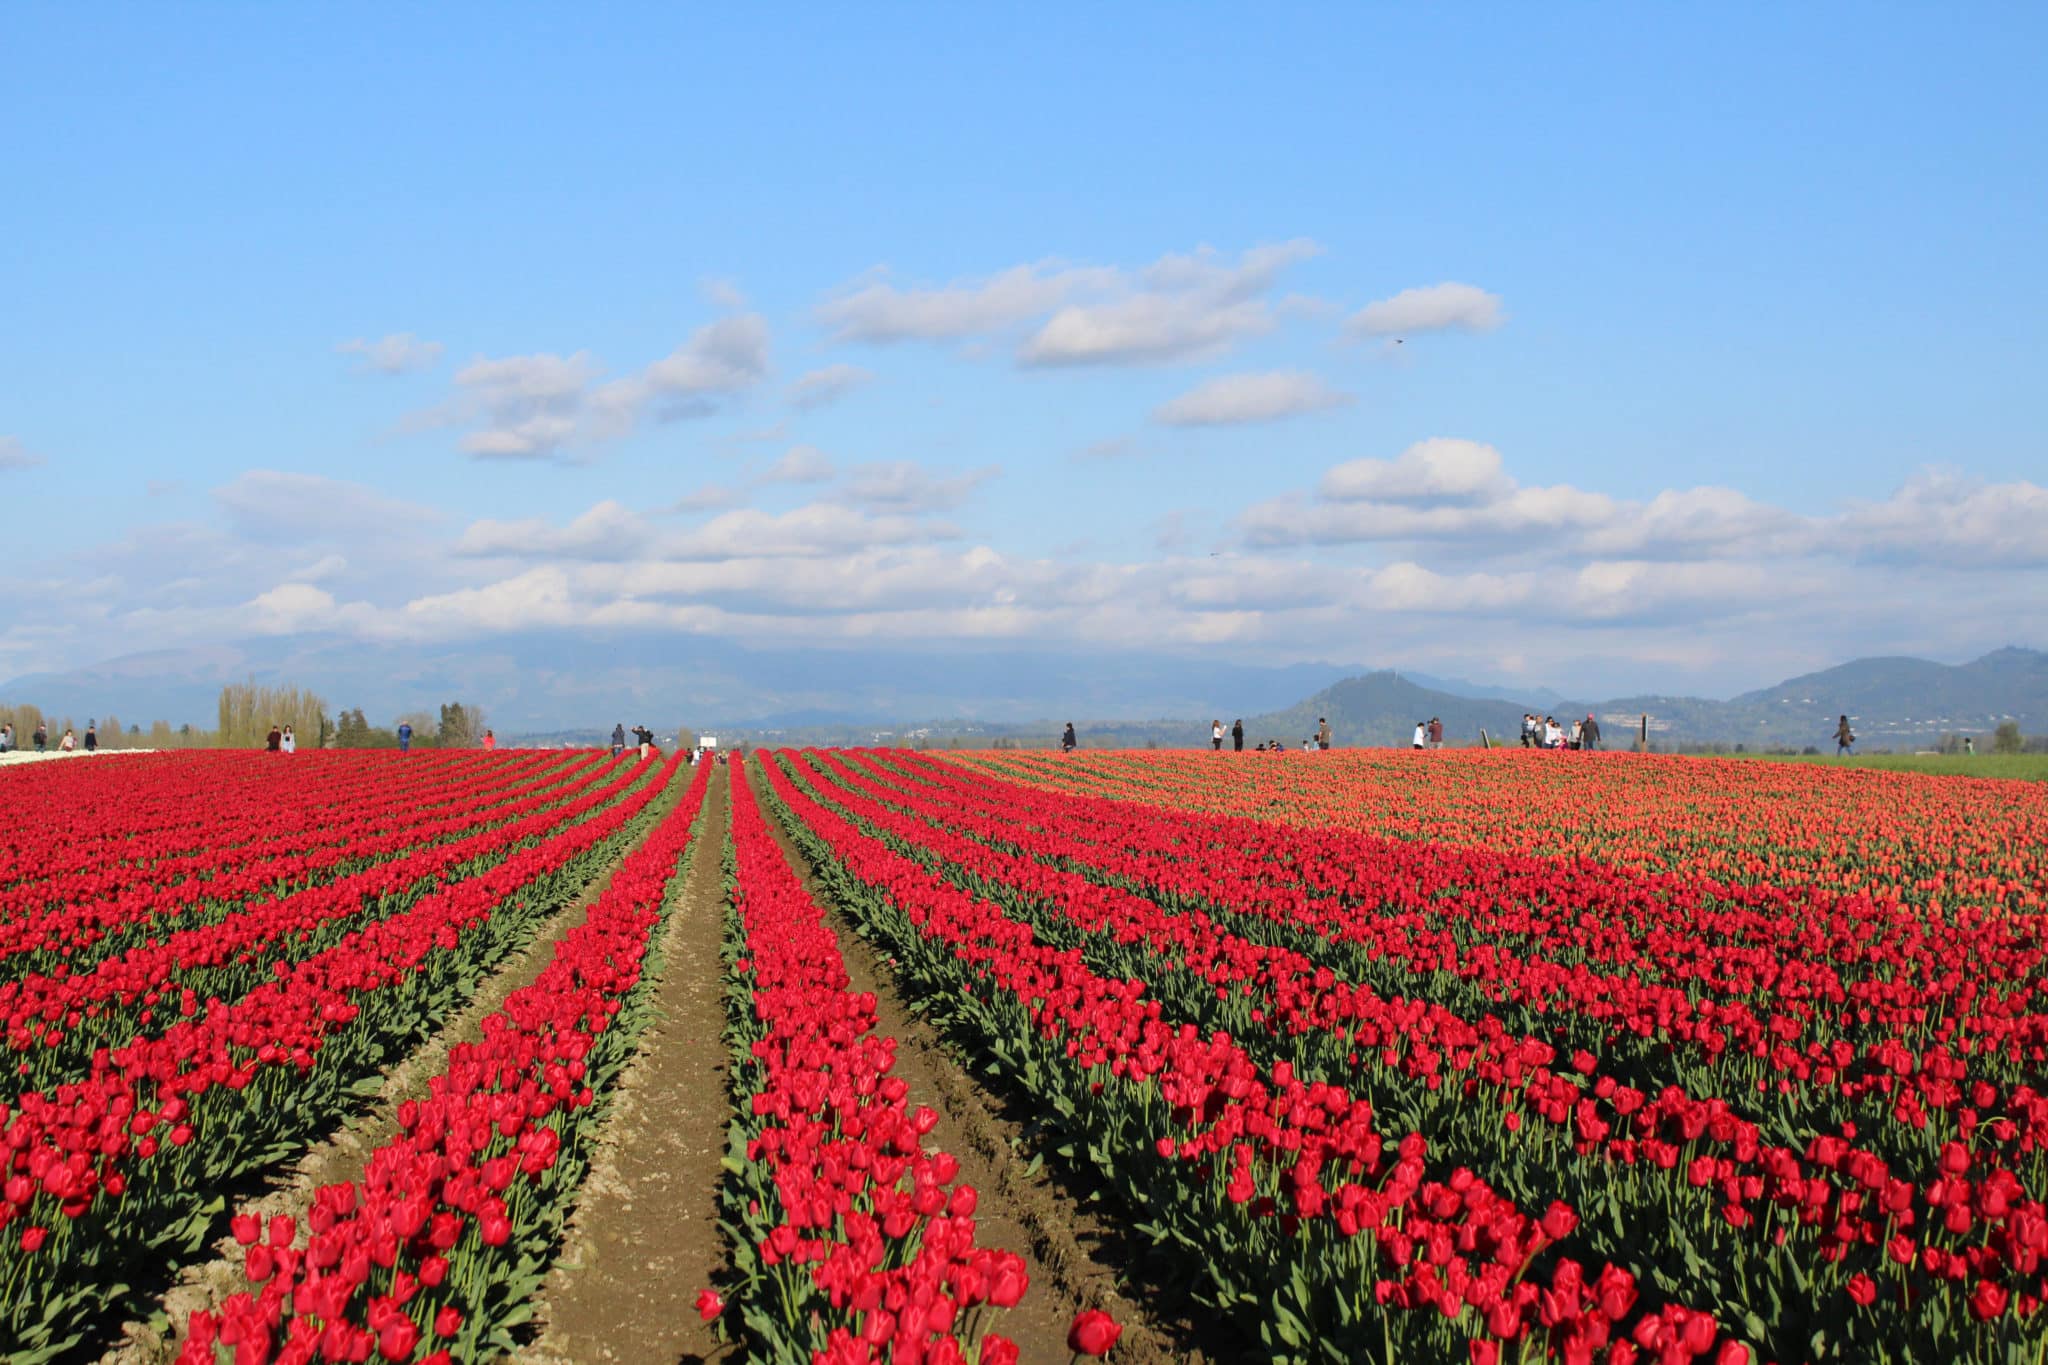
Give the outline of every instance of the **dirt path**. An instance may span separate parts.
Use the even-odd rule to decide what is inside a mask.
[[[766,800],[761,803],[774,837],[837,932],[853,990],[876,994],[879,1031],[898,1038],[896,1073],[909,1085],[911,1103],[928,1105],[941,1116],[930,1141],[960,1160],[963,1179],[981,1195],[976,1217],[984,1241],[1025,1258],[1031,1286],[1019,1307],[998,1314],[993,1329],[1015,1340],[1027,1365],[1070,1360],[1065,1334],[1076,1312],[1101,1307],[1125,1328],[1113,1355],[1124,1365],[1200,1361],[1206,1358],[1185,1332],[1170,1330],[1171,1317],[1153,1315],[1116,1265],[1109,1226],[1086,1213],[1041,1170],[1033,1173],[1021,1155],[1023,1124],[998,1099],[968,1077],[932,1029],[908,1009],[893,970],[842,914]]]
[[[654,994],[658,1013],[615,1089],[613,1106],[560,1255],[543,1288],[535,1316],[542,1329],[537,1344],[519,1354],[522,1361],[598,1362],[661,1365],[715,1359],[722,1348],[695,1310],[693,1299],[727,1258],[716,1215],[729,1115],[720,955],[724,892],[722,853],[728,833],[728,769],[712,772],[696,833],[684,895],[663,932],[661,975]]]
[[[453,1045],[482,1040],[481,1021],[498,1010],[512,993],[535,980],[553,958],[555,941],[581,920],[612,880],[621,863],[669,813],[687,788],[688,774],[680,771],[650,807],[650,817],[638,836],[620,847],[599,869],[573,901],[537,925],[527,946],[507,959],[441,1029],[390,1070],[370,1107],[275,1177],[273,1190],[258,1200],[238,1206],[267,1217],[281,1213],[302,1219],[322,1185],[360,1179],[370,1154],[396,1134],[398,1105],[427,1095],[429,1079],[441,1072]],[[123,1342],[107,1351],[99,1365],[152,1365],[172,1359],[192,1311],[213,1308],[228,1295],[246,1289],[242,1249],[229,1237],[216,1244],[217,1259],[188,1267],[160,1304],[171,1329],[163,1334],[142,1323],[123,1324]]]

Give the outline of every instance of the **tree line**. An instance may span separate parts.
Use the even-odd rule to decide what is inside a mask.
[[[295,684],[267,685],[251,681],[223,686],[217,701],[215,729],[209,730],[159,719],[146,726],[122,723],[112,712],[80,722],[74,716],[50,714],[34,703],[0,703],[0,725],[13,725],[16,747],[29,748],[38,725],[47,728],[49,746],[54,749],[68,728],[82,742],[87,722],[95,725],[99,747],[111,749],[263,748],[273,726],[293,728],[299,748],[397,748],[397,727],[410,723],[415,747],[476,747],[487,729],[486,711],[474,702],[443,702],[436,713],[418,709],[393,717],[388,725],[372,724],[361,707],[334,711],[325,698]]]

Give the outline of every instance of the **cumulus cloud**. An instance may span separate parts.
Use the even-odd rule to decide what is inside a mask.
[[[1452,438],[1430,438],[1412,445],[1394,460],[1358,459],[1334,466],[1324,474],[1318,489],[1324,498],[1334,501],[1485,501],[1511,492],[1515,484],[1504,473],[1499,452],[1487,444]]]
[[[1370,303],[1348,320],[1347,327],[1354,335],[1412,335],[1445,330],[1484,331],[1496,329],[1505,319],[1500,296],[1469,284],[1446,282],[1432,286],[1406,289],[1388,298]]]
[[[1153,412],[1153,420],[1169,426],[1213,426],[1266,422],[1349,404],[1350,397],[1329,387],[1317,376],[1303,372],[1280,371],[1219,376],[1163,404]]]
[[[898,288],[883,272],[844,289],[818,306],[816,316],[836,340],[881,343],[909,340],[950,340],[1000,330],[1052,310],[1074,292],[1114,287],[1119,273],[1110,269],[1069,267],[1055,261],[1016,266],[988,277],[956,281],[945,286]]]
[[[805,373],[790,385],[786,398],[787,405],[798,411],[807,412],[825,406],[872,381],[875,375],[870,370],[852,364],[834,364]]]
[[[10,435],[0,436],[0,471],[23,469],[42,464],[41,458],[28,450],[19,438]]]
[[[1000,475],[1000,466],[988,466],[953,475],[939,475],[912,461],[884,461],[854,466],[836,496],[841,500],[877,511],[917,514],[951,510],[965,502],[981,485]]]
[[[460,557],[552,557],[576,559],[626,558],[645,549],[653,538],[647,522],[616,501],[604,500],[559,528],[537,518],[512,521],[480,520],[468,526],[452,549]]]
[[[1239,521],[1246,544],[1262,548],[1456,542],[1461,554],[1651,563],[1745,560],[1752,565],[1803,560],[1936,564],[1959,569],[2048,566],[2048,489],[2025,481],[1993,485],[1941,470],[1924,471],[1883,501],[1855,503],[1839,513],[1803,514],[1761,502],[1735,489],[1709,486],[1664,490],[1642,502],[1566,485],[1525,486],[1506,473],[1499,451],[1482,443],[1437,437],[1411,446],[1393,459],[1357,459],[1327,469],[1312,497],[1292,493],[1251,506]]]
[[[764,483],[813,484],[828,482],[837,475],[834,463],[826,453],[812,445],[800,444],[791,447],[760,476]]]
[[[694,559],[815,557],[885,545],[903,545],[957,536],[954,528],[909,515],[873,515],[856,508],[834,503],[813,503],[778,515],[751,508],[727,512],[663,545],[665,558]]]
[[[726,317],[700,328],[668,357],[649,366],[644,375],[645,382],[655,395],[691,399],[742,392],[760,382],[768,372],[769,329],[764,319],[752,313]]]
[[[1036,366],[1150,364],[1218,355],[1238,341],[1268,332],[1276,325],[1277,310],[1267,297],[1284,269],[1316,253],[1315,243],[1299,240],[1252,248],[1233,261],[1208,248],[1167,256],[1139,270],[1072,266],[1056,261],[1019,265],[992,275],[935,286],[902,288],[880,273],[837,292],[817,307],[817,318],[837,340],[879,343],[913,340],[953,341],[1004,334],[1036,324],[1015,351],[1019,363]]]
[[[551,457],[576,433],[588,387],[597,374],[597,365],[586,351],[564,356],[548,353],[476,360],[456,373],[455,381],[465,413],[473,413],[480,427],[463,437],[460,447],[471,455],[486,458],[526,459]]]
[[[400,375],[430,368],[438,361],[444,350],[442,343],[422,339],[411,333],[388,334],[375,341],[359,338],[341,342],[335,349],[339,353],[358,357],[355,369],[359,372],[372,372],[385,375]]]
[[[1930,469],[1918,474],[1883,502],[1855,502],[1841,519],[1838,535],[1845,546],[1874,558],[1984,567],[2048,565],[2048,488],[2024,480],[1994,485],[1948,469]]]
[[[701,327],[669,355],[628,376],[606,379],[596,359],[583,350],[566,356],[549,353],[478,359],[455,373],[455,396],[438,408],[412,416],[411,427],[461,425],[473,428],[460,441],[461,449],[475,458],[519,460],[558,458],[571,449],[624,438],[650,413],[662,419],[707,415],[764,381],[769,371],[769,327],[758,314],[736,314]]]
[[[1235,342],[1273,330],[1274,312],[1266,297],[1283,268],[1317,254],[1315,243],[1300,240],[1248,250],[1234,263],[1226,263],[1208,248],[1189,255],[1169,256],[1151,266],[1121,298],[1062,307],[1022,346],[1018,357],[1026,364],[1042,366],[1151,363],[1196,359],[1219,354]]]

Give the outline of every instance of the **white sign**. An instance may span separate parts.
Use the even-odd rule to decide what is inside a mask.
[[[716,737],[708,736],[701,736],[698,741],[698,745],[699,749],[708,750],[718,748],[718,741]]]

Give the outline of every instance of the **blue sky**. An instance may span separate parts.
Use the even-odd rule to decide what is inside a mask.
[[[1500,8],[876,7],[718,15],[619,5],[578,8],[16,7],[0,23],[0,177],[10,205],[0,243],[0,589],[0,679],[143,649],[333,632],[427,648],[479,647],[511,628],[625,631],[845,650],[979,640],[1225,660],[1387,663],[1584,690],[1736,690],[1863,652],[1959,658],[2003,643],[2048,644],[2048,150],[2041,7]]]

